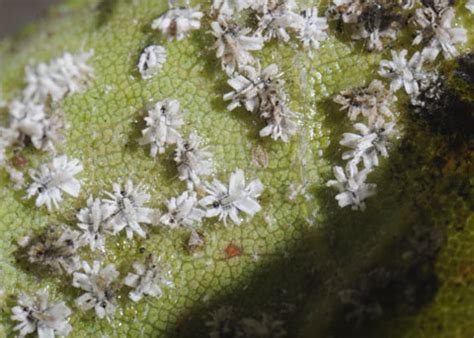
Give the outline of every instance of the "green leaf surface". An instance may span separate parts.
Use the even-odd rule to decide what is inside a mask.
[[[400,125],[406,132],[396,143],[389,159],[384,161],[371,178],[379,187],[377,196],[369,200],[364,213],[338,208],[333,192],[325,187],[332,165],[341,165],[339,138],[352,127],[346,116],[330,98],[341,90],[366,84],[376,77],[379,60],[389,54],[366,54],[361,43],[354,43],[333,32],[312,57],[297,45],[268,44],[258,56],[264,65],[276,62],[283,71],[292,109],[301,113],[301,131],[287,144],[259,138],[262,121],[242,109],[228,112],[222,97],[229,87],[211,48],[214,39],[208,32],[208,21],[204,20],[202,29],[183,41],[168,42],[149,29],[150,22],[168,8],[165,1],[148,0],[122,1],[71,0],[52,9],[49,19],[27,28],[18,36],[0,43],[0,92],[5,100],[13,99],[24,87],[24,66],[56,58],[64,53],[94,50],[90,63],[96,70],[94,82],[84,93],[69,96],[60,103],[69,127],[65,132],[66,142],[58,147],[58,152],[80,160],[84,165],[82,190],[79,199],[66,198],[59,211],[48,213],[45,208],[36,208],[33,201],[24,199],[25,191],[14,191],[6,173],[0,173],[0,285],[4,292],[0,297],[0,336],[14,336],[10,310],[21,290],[30,293],[42,287],[49,288],[55,299],[62,299],[73,309],[71,337],[204,337],[209,334],[205,324],[213,310],[231,304],[241,316],[258,318],[264,312],[284,321],[289,337],[316,337],[351,336],[348,332],[364,332],[359,336],[412,337],[472,337],[474,333],[474,231],[472,178],[468,176],[472,154],[464,148],[450,149],[445,138],[413,125],[400,101]],[[259,178],[266,187],[261,199],[262,212],[240,224],[228,227],[214,219],[207,220],[201,230],[205,238],[205,247],[191,253],[185,246],[190,230],[171,231],[161,227],[149,227],[149,238],[128,240],[122,235],[108,239],[106,254],[93,254],[85,249],[80,255],[89,261],[96,259],[115,263],[124,278],[135,260],[142,260],[147,253],[156,253],[169,265],[174,286],[158,299],[147,299],[137,304],[128,300],[126,287],[119,295],[119,310],[111,321],[96,319],[93,312],[84,313],[74,307],[73,302],[82,292],[73,288],[69,278],[49,273],[19,260],[17,240],[23,236],[39,234],[49,225],[65,224],[75,227],[75,214],[90,194],[98,196],[120,177],[142,182],[150,188],[152,207],[164,210],[164,201],[186,190],[185,183],[178,180],[171,151],[152,159],[148,148],[137,145],[146,109],[154,102],[166,98],[178,99],[187,113],[184,134],[196,131],[206,142],[214,156],[217,177],[225,181],[236,168],[244,169],[247,179]],[[425,300],[407,305],[402,300],[389,302],[381,319],[370,325],[357,328],[348,327],[338,295],[339,291],[356,288],[361,275],[379,266],[403,274],[402,293],[414,284],[421,295],[428,275],[436,279],[436,290]],[[411,279],[405,273],[412,261],[403,259],[414,230],[420,228],[431,234],[436,230],[443,234],[443,244],[428,264],[420,267],[431,271]],[[148,81],[142,80],[135,67],[141,49],[152,43],[164,44],[169,54],[162,73]],[[458,6],[459,20],[469,32],[469,42],[463,49],[472,48],[474,21],[461,0]],[[27,148],[21,154],[28,160],[23,172],[49,159],[51,155]],[[308,194],[289,199],[291,185],[305,187]],[[240,248],[241,254],[230,258],[225,249],[230,245]],[[262,166],[261,156],[268,158],[268,167]],[[444,160],[441,168],[435,164],[438,157]],[[201,8],[206,10],[209,4],[202,1]]]

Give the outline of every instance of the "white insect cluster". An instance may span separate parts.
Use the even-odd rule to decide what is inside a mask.
[[[334,98],[334,102],[338,103],[341,107],[341,110],[347,110],[348,116],[351,121],[355,121],[360,117],[366,117],[369,126],[373,126],[378,119],[379,115],[389,118],[393,118],[394,115],[390,108],[390,107],[397,99],[391,90],[386,89],[382,82],[378,80],[374,80],[365,88],[357,88],[343,91]]]
[[[168,212],[163,215],[160,219],[160,222],[172,229],[182,226],[192,227],[201,222],[202,218],[206,216],[206,212],[202,209],[198,207],[197,194],[193,191],[184,191],[179,197],[170,199],[167,203]]]
[[[358,20],[362,12],[362,8],[361,1],[355,0],[332,0],[332,4],[327,8],[326,16],[332,20],[339,20],[345,23],[357,23]]]
[[[151,29],[160,31],[161,35],[169,40],[175,39],[179,41],[188,36],[194,30],[201,28],[201,20],[204,14],[196,9],[190,8],[188,2],[185,7],[175,8],[170,8],[151,23]],[[149,46],[144,49],[140,56],[137,67],[143,79],[147,80],[155,76],[160,73],[167,58],[167,54],[166,50],[163,46],[154,44]]]
[[[264,188],[260,180],[258,179],[252,181],[246,186],[243,170],[238,169],[231,175],[229,185],[225,185],[215,178],[211,183],[206,185],[206,192],[208,195],[199,201],[200,205],[206,208],[206,217],[214,217],[219,216],[219,220],[223,220],[226,225],[228,216],[236,224],[241,224],[241,219],[238,212],[243,212],[248,215],[253,216],[262,209],[257,200]]]
[[[213,0],[211,8],[211,15],[215,15],[232,16],[234,13],[238,13],[242,11],[251,7],[252,6],[252,2],[248,0]]]
[[[391,142],[398,134],[395,125],[397,115],[391,111],[391,106],[396,100],[393,91],[386,89],[380,80],[373,80],[368,87],[345,90],[335,96],[334,101],[342,106],[340,110],[347,110],[348,116],[351,121],[359,121],[362,117],[367,123],[357,122],[353,126],[357,133],[344,133],[339,144],[350,149],[342,153],[342,159],[347,161],[345,168],[338,166],[334,167],[333,170],[336,180],[327,181],[327,186],[335,188],[338,192],[336,199],[340,207],[350,206],[354,210],[365,210],[365,199],[374,195],[376,191],[376,185],[372,183],[366,183],[367,175],[371,173],[374,168],[379,165],[380,157],[388,157]],[[359,169],[361,161],[364,169]]]
[[[144,118],[148,128],[142,129],[142,138],[138,141],[142,145],[150,145],[150,156],[155,157],[159,151],[159,154],[164,154],[166,145],[175,144],[181,139],[181,135],[178,131],[184,123],[183,115],[185,114],[180,110],[180,103],[176,100],[165,100],[161,102],[157,102],[148,112],[148,116]]]
[[[469,0],[466,4],[466,8],[472,13],[474,13],[474,0]]]
[[[175,39],[179,41],[188,36],[191,31],[199,29],[201,26],[201,21],[200,21],[204,14],[196,9],[186,8],[171,8],[151,23],[151,28],[160,31],[162,35],[166,37],[170,40]]]
[[[287,0],[283,1],[264,1],[255,7],[257,13],[262,16],[259,19],[257,34],[262,36],[266,42],[272,39],[277,39],[284,42],[288,42],[290,40],[290,36],[289,32],[294,32],[296,33],[301,30],[306,23],[304,22],[306,18],[301,17],[296,11],[296,2],[293,0]]]
[[[288,106],[287,94],[283,90],[284,80],[281,79],[281,74],[276,64],[271,64],[262,70],[260,67],[256,68],[249,66],[244,67],[241,74],[237,74],[230,79],[228,83],[234,90],[224,95],[224,100],[232,100],[228,107],[229,111],[241,106],[250,112],[258,114],[267,121],[267,126],[260,131],[260,137],[270,136],[274,140],[280,139],[285,142],[288,142],[290,137],[296,133],[297,129],[297,123],[296,121],[297,113],[292,111]]]
[[[83,232],[80,236],[80,241],[85,244],[89,245],[91,251],[95,251],[97,249],[103,252],[105,251],[105,235],[113,233],[113,227],[111,223],[112,216],[117,210],[113,204],[107,203],[99,199],[94,199],[91,195],[87,201],[87,206],[81,209],[76,216],[78,221],[77,227]]]
[[[351,38],[354,40],[364,40],[365,50],[370,51],[381,52],[387,44],[395,40],[398,36],[400,26],[399,21],[399,15],[393,10],[398,6],[388,2],[352,0],[333,0],[326,13],[327,17],[331,20],[336,20],[348,26],[352,32]]]
[[[26,67],[26,79],[27,85],[23,93],[25,101],[29,102],[33,102],[41,104],[45,103],[48,98],[52,98],[53,102],[57,102],[64,98],[67,94],[81,92],[87,88],[94,76],[94,69],[87,63],[95,52],[92,50],[74,55],[66,52],[63,56],[53,60],[49,64],[41,63],[35,67]]]
[[[18,298],[18,304],[12,308],[12,314],[11,319],[20,323],[14,327],[14,331],[18,331],[19,337],[24,337],[30,334],[37,333],[38,337],[49,338],[53,338],[56,336],[68,336],[72,330],[72,326],[68,323],[68,318],[73,312],[66,306],[64,302],[50,303],[47,290],[40,290],[32,297],[22,293]]]
[[[110,264],[103,268],[101,267],[101,263],[98,261],[94,261],[91,267],[87,262],[83,261],[82,266],[83,272],[75,272],[73,275],[73,280],[72,285],[77,288],[81,289],[86,292],[74,301],[77,307],[85,311],[94,309],[97,317],[101,319],[107,316],[111,316],[115,311],[117,306],[116,301],[116,287],[114,283],[120,275],[113,264]]]
[[[340,144],[351,149],[350,151],[347,151],[342,154],[342,159],[350,161],[357,165],[362,160],[365,168],[371,169],[372,168],[379,165],[379,156],[388,157],[388,152],[387,148],[390,140],[398,132],[394,129],[395,123],[391,122],[386,123],[383,119],[379,119],[373,127],[369,127],[362,123],[356,123],[354,127],[359,133],[344,133]]]
[[[416,5],[424,6],[415,10],[411,21],[418,29],[413,45],[425,44],[423,51],[416,51],[409,59],[407,49],[391,50],[392,60],[381,60],[378,74],[390,81],[390,87],[388,91],[379,80],[375,80],[366,88],[358,88],[344,91],[335,97],[334,101],[342,106],[342,110],[347,110],[350,121],[358,121],[354,125],[355,133],[344,133],[340,144],[350,149],[342,153],[342,159],[349,161],[344,169],[338,166],[333,169],[336,180],[328,181],[328,185],[335,188],[340,192],[336,197],[341,207],[350,206],[354,209],[364,210],[365,206],[364,200],[374,194],[376,186],[365,182],[368,174],[378,165],[381,157],[388,157],[391,140],[397,136],[396,123],[397,114],[392,113],[389,106],[397,100],[393,94],[402,88],[410,97],[412,105],[424,105],[419,98],[420,92],[436,86],[438,79],[436,72],[424,70],[425,62],[433,62],[441,51],[446,59],[459,55],[455,45],[466,42],[467,38],[466,30],[461,27],[457,28],[451,27],[455,12],[450,2],[442,0],[420,2],[401,2],[401,9],[410,9]],[[373,11],[377,9],[370,4],[357,0],[334,0],[327,13],[328,17],[349,24],[359,25],[365,22],[363,38],[369,37],[369,50],[380,50],[384,45],[376,43],[383,33],[380,29],[381,12]],[[388,31],[396,28],[396,20],[385,24],[386,28],[394,24]],[[392,40],[396,37],[396,30],[389,34]],[[366,118],[367,123],[356,120],[361,117]],[[360,170],[359,166],[362,161],[364,169]],[[388,10],[381,5],[380,10]]]
[[[423,69],[423,64],[425,60],[423,56],[420,52],[415,52],[409,60],[407,60],[407,55],[408,51],[404,49],[399,52],[391,50],[392,60],[381,60],[379,74],[383,77],[391,80],[390,89],[395,92],[403,87],[407,94],[416,96],[419,91],[419,83],[426,79],[426,73]]]
[[[260,50],[263,48],[264,39],[258,35],[252,36],[247,35],[251,32],[251,28],[242,28],[228,18],[220,15],[217,20],[211,23],[212,33],[216,39],[216,41],[213,47],[216,51],[216,57],[221,60],[222,67],[228,74],[232,74],[235,69],[255,62],[254,58],[250,52]]]
[[[221,60],[222,67],[229,76],[237,69],[255,63],[255,59],[251,52],[261,50],[265,43],[275,38],[284,42],[289,42],[291,37],[290,33],[295,35],[305,48],[311,48],[316,49],[320,47],[320,43],[326,39],[328,26],[326,18],[318,17],[318,13],[315,7],[305,9],[299,12],[295,0],[271,1],[221,0],[214,0],[211,9],[210,16],[216,18],[211,23],[212,33],[216,39],[215,46],[217,58]],[[255,31],[249,28],[237,26],[235,18],[240,16],[245,9],[250,10],[251,15],[259,23]]]
[[[6,166],[6,160],[8,148],[9,148],[15,143],[18,136],[18,134],[15,130],[8,128],[0,127],[0,167]]]
[[[35,103],[31,101],[22,101],[14,100],[9,106],[10,124],[9,129],[11,134],[9,139],[13,142],[19,142],[25,144],[29,140],[36,149],[54,151],[54,144],[59,142],[61,138],[59,132],[63,125],[57,116],[47,116],[44,105]]]
[[[298,5],[294,0],[272,1],[223,0],[214,0],[210,13],[218,18],[212,22],[213,33],[218,40],[216,45],[222,45],[220,39],[224,37],[229,42],[228,47],[228,53],[233,54],[237,54],[241,51],[239,43],[235,43],[226,33],[230,33],[231,37],[236,37],[236,25],[231,18],[240,15],[244,9],[250,9],[252,14],[258,22],[258,28],[250,35],[250,39],[244,38],[243,48],[251,51],[263,49],[263,44],[275,38],[283,42],[289,42],[291,37],[290,33],[295,35],[300,41],[305,48],[311,48],[315,49],[319,48],[321,41],[327,40],[327,35],[328,25],[325,17],[318,17],[318,12],[316,7],[307,8],[298,13]],[[238,65],[245,65],[253,62],[253,57],[247,57],[242,59],[243,63]],[[243,35],[251,33],[250,28],[245,28]],[[229,54],[223,54],[218,52],[216,57],[221,58]],[[245,48],[250,45],[255,46],[250,48]]]
[[[272,1],[214,0],[210,14],[215,19],[211,23],[212,33],[216,39],[214,46],[217,50],[216,55],[221,62],[223,69],[230,78],[228,83],[234,90],[224,95],[224,100],[232,100],[227,109],[232,110],[240,106],[251,112],[256,113],[267,122],[267,126],[260,131],[259,136],[287,142],[297,132],[298,126],[297,120],[298,114],[289,108],[290,104],[289,99],[282,89],[283,83],[277,64],[272,64],[262,69],[260,65],[260,60],[251,53],[262,49],[265,43],[273,39],[277,39],[283,42],[289,42],[292,36],[299,40],[304,48],[318,49],[327,36],[328,24],[326,18],[318,16],[317,7],[312,7],[299,11],[296,2],[292,0]],[[248,15],[257,21],[257,27],[254,31],[247,27],[242,27],[236,24],[236,19],[243,15]]]
[[[270,137],[274,140],[278,140],[280,139],[284,142],[289,142],[289,138],[297,132],[297,124],[295,121],[297,113],[292,111],[286,104],[284,98],[282,102],[278,96],[272,96],[262,110],[261,117],[267,120],[267,126],[262,129],[259,134],[262,137]]]
[[[54,158],[51,163],[41,164],[38,169],[30,169],[29,174],[33,181],[27,189],[27,199],[36,195],[36,206],[41,206],[46,205],[47,209],[51,211],[58,208],[63,199],[63,192],[73,197],[78,197],[81,186],[80,181],[74,177],[84,169],[78,160],[74,159],[69,160],[65,154]]]
[[[238,107],[242,106],[248,111],[254,113],[258,113],[262,106],[264,106],[271,96],[281,91],[284,81],[280,79],[282,74],[276,64],[272,64],[262,69],[259,65],[257,68],[250,66],[245,66],[240,73],[236,74],[227,81],[228,83],[234,90],[224,95],[224,100],[231,100],[231,103],[226,107],[231,111]]]
[[[103,200],[111,209],[112,215],[110,219],[110,223],[113,229],[114,233],[118,233],[125,229],[127,238],[131,239],[135,233],[142,238],[146,238],[146,233],[140,225],[141,224],[150,224],[152,221],[152,209],[144,206],[150,199],[150,196],[147,191],[145,186],[140,184],[135,186],[132,180],[128,179],[122,187],[121,181],[113,184],[113,192],[106,192],[108,198]]]
[[[169,273],[161,263],[159,258],[153,255],[150,255],[144,264],[137,262],[133,263],[133,268],[134,272],[130,272],[125,278],[123,283],[133,289],[133,290],[129,292],[129,297],[132,301],[137,302],[141,300],[144,296],[155,297],[157,298],[163,295],[163,288],[172,286],[173,284],[169,279]]]
[[[2,106],[7,108],[9,116],[8,126],[0,128],[0,166],[5,168],[14,184],[14,189],[24,188],[24,173],[18,170],[7,161],[7,157],[11,155],[9,151],[13,147],[16,152],[30,144],[35,148],[42,151],[47,151],[55,154],[56,145],[63,141],[62,131],[66,126],[60,106],[60,100],[70,94],[84,91],[90,84],[94,76],[94,69],[87,63],[93,54],[93,50],[75,55],[68,53],[48,63],[41,63],[35,67],[31,66],[26,67],[25,78],[26,85],[19,96],[15,97],[9,102],[2,102]]]
[[[200,185],[201,181],[201,177],[205,177],[211,175],[213,172],[213,167],[212,154],[208,151],[206,147],[201,147],[202,140],[196,133],[192,132],[189,136],[188,140],[180,139],[178,140],[176,149],[174,155],[174,160],[177,164],[177,168],[180,180],[187,182],[188,190],[193,190],[193,184]]]
[[[328,37],[327,31],[328,27],[327,19],[324,17],[318,17],[318,11],[316,7],[312,7],[301,11],[302,23],[297,35],[302,44],[305,48],[309,48],[318,49],[322,41],[326,40]]]
[[[435,51],[436,56],[440,51],[447,60],[458,55],[458,52],[455,45],[458,44],[462,44],[467,42],[467,30],[461,27],[452,27],[452,21],[455,16],[455,9],[452,7],[447,7],[438,12],[434,9],[430,7],[417,9],[413,21],[416,26],[420,28],[413,42],[416,45],[424,42],[432,52]]]
[[[244,185],[243,172],[239,170],[237,177],[241,176],[242,182],[232,184],[230,202],[223,201],[223,211],[211,216],[213,212],[203,209],[205,198],[199,201],[194,188],[202,189],[202,180],[213,173],[212,154],[202,145],[202,139],[194,132],[183,138],[180,131],[184,121],[184,115],[177,100],[169,99],[156,103],[145,118],[146,128],[142,130],[142,138],[138,141],[142,145],[150,145],[150,155],[154,157],[165,152],[167,146],[176,144],[174,155],[179,180],[186,182],[187,190],[179,195],[168,200],[166,204],[168,211],[159,217],[159,222],[171,229],[198,226],[204,217],[211,217],[221,213],[221,220],[227,221],[228,214],[236,224],[241,222],[237,215],[239,210],[252,215],[261,209],[256,199],[264,187],[260,184],[239,187],[239,183]],[[260,34],[235,23],[231,18],[241,10],[251,8],[271,16],[271,9],[262,3],[251,5],[248,1],[216,0],[212,6],[210,16],[215,19],[211,23],[212,33],[216,39],[214,46],[217,56],[221,61],[222,67],[230,77],[236,69],[248,67],[256,61],[250,52],[262,49],[265,38]],[[251,79],[246,82],[250,92],[246,98],[240,87],[235,94],[238,98],[231,98],[235,106],[240,105],[240,101],[252,111],[259,111],[260,115],[268,121],[268,126],[261,131],[261,135],[288,141],[288,137],[296,132],[296,123],[292,120],[295,114],[286,105],[286,96],[281,89],[284,81],[270,78],[279,69],[275,64],[267,69],[261,82],[252,86],[252,80],[259,76],[259,70],[249,68]],[[186,37],[191,31],[200,27],[200,21],[204,14],[195,9],[191,9],[188,4],[183,8],[171,8],[153,21],[152,28],[160,31],[162,35],[170,40],[180,40]],[[317,44],[324,39],[325,21],[321,18],[317,18],[317,12],[312,9],[298,15],[298,23],[307,25],[300,35],[307,46]],[[210,187],[213,185],[205,182],[203,187]],[[241,81],[247,80],[241,75]]]
[[[376,184],[368,184],[365,182],[370,169],[366,168],[360,171],[355,163],[349,161],[345,170],[341,167],[338,166],[334,167],[334,173],[336,180],[331,180],[327,182],[327,186],[336,188],[340,193],[335,196],[338,203],[341,208],[348,206],[351,206],[353,210],[365,210],[366,206],[364,200],[369,197],[375,194]]]
[[[150,45],[145,48],[142,52],[139,59],[138,64],[138,69],[143,79],[147,80],[150,79],[156,75],[162,70],[163,66],[167,59],[167,53],[164,47],[159,45]]]

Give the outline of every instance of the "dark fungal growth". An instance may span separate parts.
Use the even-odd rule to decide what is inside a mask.
[[[79,238],[79,232],[69,229],[61,227],[54,227],[50,226],[42,234],[35,238],[24,244],[19,257],[25,259],[32,265],[39,265],[47,268],[56,273],[65,273],[70,274],[78,268],[80,263],[77,251],[80,245]]]
[[[396,40],[400,29],[407,24],[408,12],[404,10],[407,5],[398,3],[394,1],[380,0],[369,0],[367,1],[357,0],[350,3],[345,3],[337,5],[331,5],[327,11],[327,17],[331,20],[337,20],[338,31],[342,31],[342,25],[346,24],[353,40],[364,40],[364,46],[367,51],[381,52],[387,44]]]
[[[470,53],[456,59],[452,64],[449,64],[439,77],[431,81],[429,85],[422,88],[421,92],[417,100],[422,104],[412,104],[414,119],[427,126],[431,131],[444,137],[452,144],[464,143],[471,141],[474,134],[474,97],[472,96],[474,92],[474,54]]]
[[[363,24],[365,28],[368,32],[372,33],[378,30],[382,32],[388,29],[392,26],[403,21],[403,16],[395,11],[399,7],[391,1],[369,1],[362,12],[360,19]]]
[[[457,60],[458,62],[459,67],[454,71],[455,76],[459,78],[461,80],[467,82],[468,85],[473,86],[474,86],[474,55],[473,53],[469,53],[462,56]],[[472,98],[471,99],[472,102],[474,99]]]

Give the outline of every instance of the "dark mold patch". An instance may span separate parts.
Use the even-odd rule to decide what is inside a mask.
[[[393,4],[391,1],[376,1],[371,3],[364,7],[364,10],[361,15],[361,20],[363,23],[366,30],[371,33],[375,31],[384,31],[388,29],[395,23],[405,25],[407,21],[406,17],[396,12],[398,5]]]
[[[76,233],[72,231],[65,232],[67,230],[57,226],[49,226],[40,234],[30,239],[25,239],[16,253],[17,264],[26,271],[33,270],[38,277],[47,276],[57,276],[65,272],[70,273],[69,269],[75,269],[79,261],[77,254],[78,245]]]
[[[469,53],[460,57],[457,61],[458,65],[457,69],[454,70],[454,75],[460,79],[461,80],[467,82],[468,85],[473,86],[474,86],[474,55],[473,53]]]
[[[474,99],[472,96],[474,92],[474,54],[467,54],[457,59],[453,64],[447,65],[447,69],[443,70],[439,78],[430,85],[423,89],[418,99],[422,102],[423,106],[412,106],[413,113],[413,119],[417,122],[426,125],[431,132],[443,136],[448,143],[455,145],[472,141],[474,133]]]

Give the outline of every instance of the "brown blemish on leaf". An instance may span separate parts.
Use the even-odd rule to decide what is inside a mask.
[[[242,252],[242,249],[231,243],[226,247],[225,252],[228,260],[229,259],[236,257],[241,256]]]

